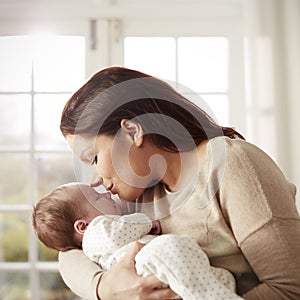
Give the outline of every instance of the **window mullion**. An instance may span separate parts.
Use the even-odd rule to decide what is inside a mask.
[[[30,144],[30,186],[31,184],[30,193],[30,198],[31,198],[29,202],[33,205],[37,202],[37,194],[36,192],[38,187],[37,184],[37,169],[35,147],[35,124],[34,120],[35,114],[35,103],[34,99],[35,95],[34,76],[34,56],[32,60],[31,79],[31,121]],[[29,272],[31,295],[32,293],[32,299],[40,299],[40,288],[39,275],[38,271],[36,267],[38,262],[38,255],[37,240],[35,236],[34,231],[32,227],[31,222],[29,222],[29,234],[28,257],[30,268]]]

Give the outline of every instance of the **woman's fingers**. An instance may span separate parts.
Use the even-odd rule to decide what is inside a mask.
[[[136,289],[142,300],[143,299],[151,300],[164,299],[178,299],[178,296],[167,286],[163,283],[154,275],[150,275],[145,277],[138,276],[138,280],[136,282]],[[131,264],[135,271],[135,257],[140,250],[145,246],[145,244],[134,242],[127,253],[123,258],[125,263]]]
[[[149,298],[149,299],[178,299],[177,295],[169,288],[169,286],[163,283],[154,275],[150,275],[148,276],[143,278],[143,285],[148,288],[145,289],[147,289],[146,291]],[[148,298],[144,298],[147,299],[148,299]]]
[[[135,256],[144,245],[137,242],[134,242],[125,256],[109,270],[103,273],[98,286],[98,295],[100,299],[107,300],[131,300],[135,299],[144,300],[154,300],[175,299],[175,294],[170,288],[166,286],[158,279],[153,274],[146,277],[143,277],[136,274],[135,263]],[[116,283],[112,286],[109,284],[112,282]]]
[[[140,250],[144,247],[144,244],[137,242],[133,242],[131,247],[130,247],[128,251],[121,260],[130,264],[134,265],[135,263],[135,257]]]

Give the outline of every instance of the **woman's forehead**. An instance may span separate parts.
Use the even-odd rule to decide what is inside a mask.
[[[68,135],[66,138],[67,141],[69,145],[72,150],[76,155],[76,156],[81,157],[84,152],[86,151],[95,149],[97,138],[98,137],[84,137],[80,135]]]

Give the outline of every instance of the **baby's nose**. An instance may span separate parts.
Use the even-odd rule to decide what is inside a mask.
[[[97,176],[90,184],[91,187],[97,187],[102,184],[103,184],[103,178],[99,176]]]

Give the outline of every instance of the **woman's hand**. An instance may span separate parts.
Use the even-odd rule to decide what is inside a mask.
[[[101,278],[98,287],[98,297],[102,300],[140,300],[171,299],[176,295],[169,287],[161,288],[164,284],[153,275],[145,277],[138,276],[136,273],[134,258],[143,245],[135,242],[126,255],[116,264],[109,270],[104,273]]]

